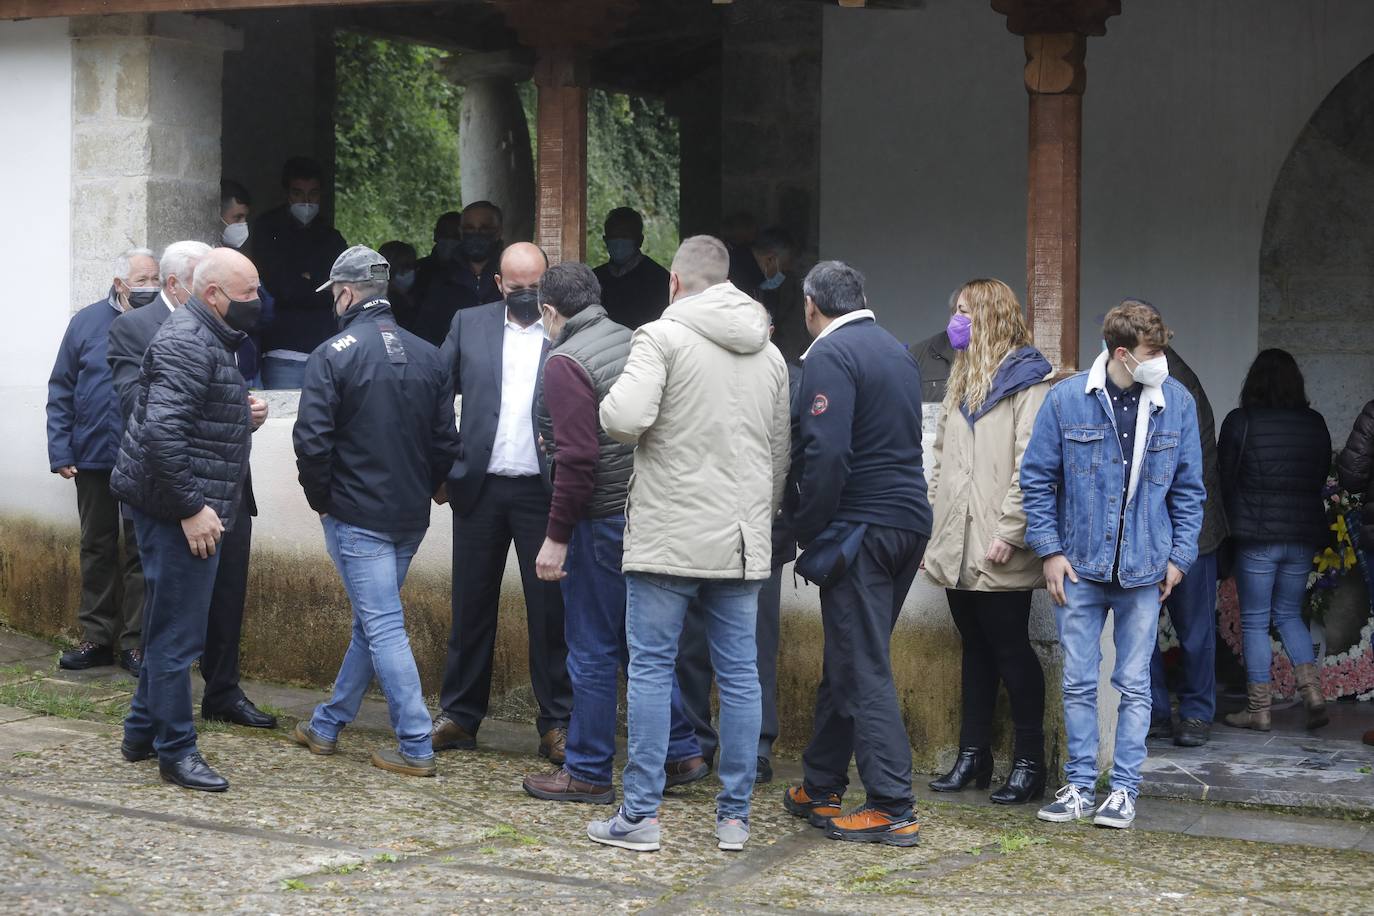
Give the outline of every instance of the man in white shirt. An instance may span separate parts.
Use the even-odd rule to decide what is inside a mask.
[[[512,541],[519,561],[527,614],[531,679],[538,706],[539,754],[561,765],[572,704],[561,593],[558,583],[538,580],[534,565],[547,525],[551,493],[535,426],[534,400],[547,349],[544,326],[539,319],[538,286],[548,262],[538,246],[519,242],[504,249],[496,280],[505,300],[456,312],[440,353],[456,393],[463,397],[460,419],[461,451],[445,486],[454,517],[453,556],[453,621],[432,741],[435,751],[476,748],[476,732],[488,710],[501,582]]]

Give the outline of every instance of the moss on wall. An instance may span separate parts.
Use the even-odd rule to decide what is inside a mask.
[[[326,556],[254,551],[243,638],[242,663],[244,676],[326,688],[331,684],[348,644],[351,621],[349,606],[336,571]],[[39,636],[74,639],[80,574],[77,530],[19,519],[0,519],[0,621],[16,629]],[[960,696],[960,648],[957,635],[949,628],[902,623],[893,635],[892,665],[917,772],[931,773],[948,765],[957,750]],[[816,686],[820,679],[823,641],[819,617],[784,611],[781,627],[778,694],[781,750],[798,753],[809,739]],[[417,571],[408,579],[403,592],[409,635],[427,694],[438,694],[451,619],[449,576]],[[493,715],[532,719],[524,607],[517,581],[508,581],[502,597],[492,681]],[[1052,767],[1059,766],[1063,737],[1057,662],[1042,646],[1047,663],[1047,741]],[[1010,727],[1004,694],[1000,701],[994,742],[1001,772],[1009,765]]]

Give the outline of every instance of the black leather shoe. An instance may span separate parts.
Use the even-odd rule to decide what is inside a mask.
[[[202,709],[202,719],[222,721],[247,727],[269,729],[276,728],[278,723],[276,717],[260,711],[248,698],[242,697],[234,705],[224,710],[214,711]]]
[[[1023,804],[1029,801],[1043,799],[1046,780],[1046,769],[1044,763],[1026,758],[1016,758],[1013,763],[1013,767],[1004,786],[991,794],[990,798],[993,803],[1006,805]]]
[[[774,775],[770,760],[765,757],[759,756],[757,760],[755,784],[767,784],[773,781]]]
[[[128,649],[120,652],[118,665],[137,679],[140,675],[142,660],[142,652],[138,649]]]
[[[1181,720],[1174,738],[1175,745],[1182,747],[1200,747],[1206,745],[1210,737],[1210,723],[1198,718],[1187,718]]]
[[[108,646],[98,646],[88,640],[62,654],[59,660],[59,667],[68,670],[85,670],[93,667],[108,666],[113,664],[113,649]]]
[[[194,751],[180,760],[169,764],[160,762],[159,769],[162,780],[188,789],[211,792],[223,792],[229,787],[229,782],[209,766],[198,751]]]
[[[944,776],[929,783],[931,789],[938,792],[948,792],[961,791],[974,781],[980,790],[990,787],[993,768],[993,759],[989,748],[967,747],[961,748],[952,769]]]
[[[1151,725],[1147,734],[1147,739],[1164,740],[1171,740],[1174,736],[1173,722],[1169,719],[1156,719],[1151,721]]]
[[[120,748],[121,754],[125,761],[132,763],[154,758],[156,754],[152,744],[143,745],[131,743],[126,739],[122,739]]]

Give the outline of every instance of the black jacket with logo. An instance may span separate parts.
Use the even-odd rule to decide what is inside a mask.
[[[376,299],[352,306],[340,319],[341,330],[316,348],[307,362],[293,436],[300,481],[311,508],[361,528],[388,533],[417,532],[429,526],[431,496],[446,478],[459,450],[452,391],[436,348],[397,326],[388,300]]]

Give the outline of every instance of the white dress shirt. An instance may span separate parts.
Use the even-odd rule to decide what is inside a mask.
[[[533,476],[540,473],[533,427],[533,401],[545,336],[542,319],[524,329],[507,317],[504,328],[503,341],[500,410],[492,453],[487,470],[489,474],[511,477]]]

